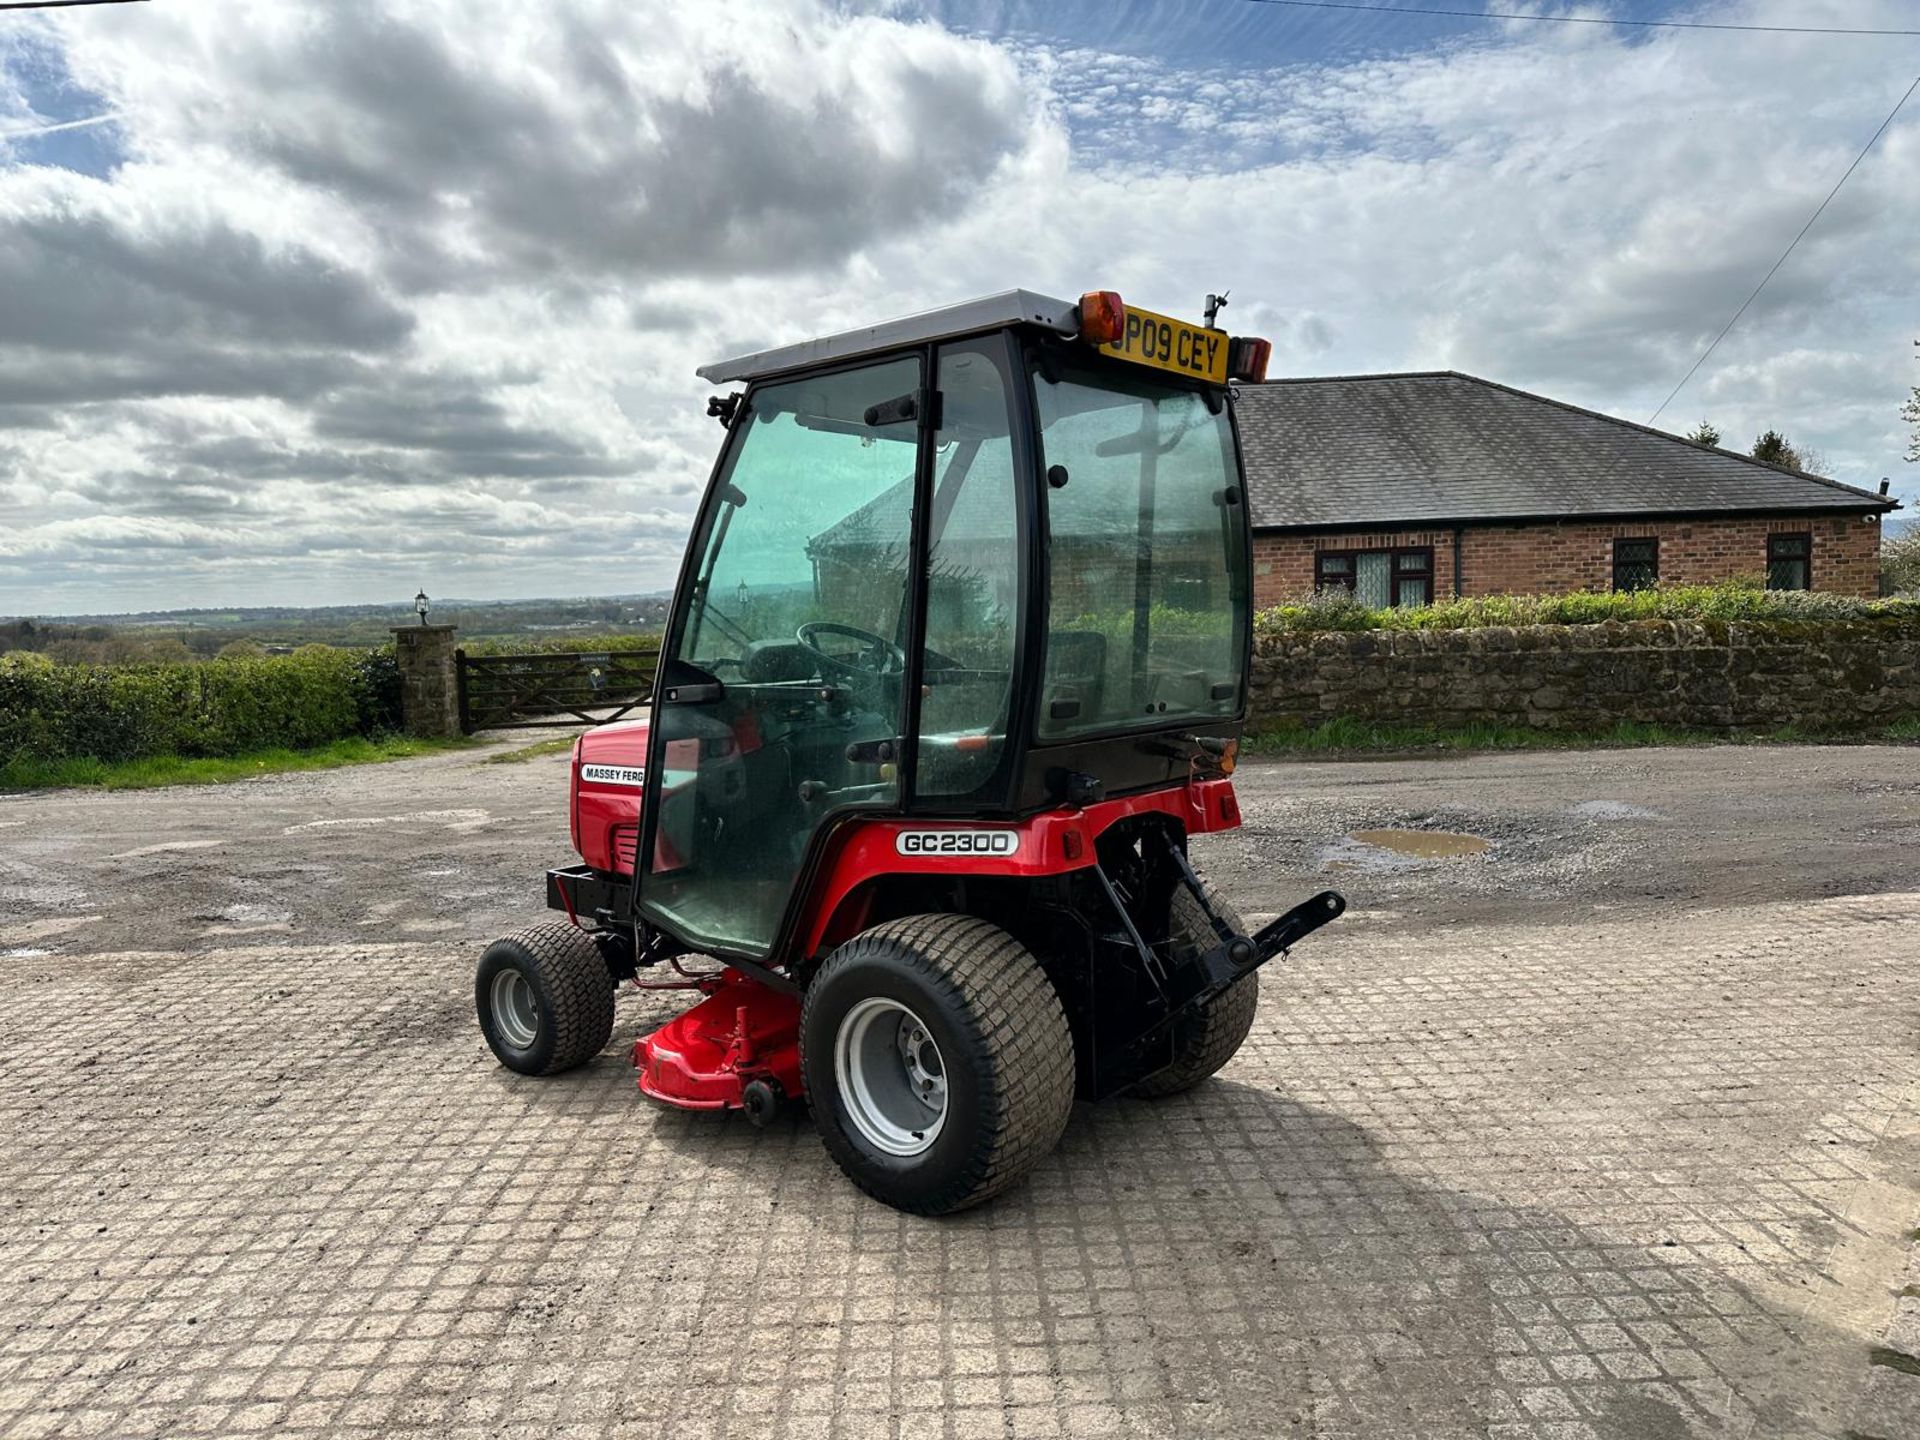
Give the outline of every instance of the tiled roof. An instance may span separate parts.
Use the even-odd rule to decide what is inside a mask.
[[[1264,528],[1370,525],[1577,516],[1886,510],[1897,502],[1838,482],[1781,468],[1454,371],[1275,381],[1241,388],[1238,415],[1255,527]]]

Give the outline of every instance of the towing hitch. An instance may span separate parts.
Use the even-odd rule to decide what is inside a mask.
[[[1273,958],[1286,953],[1294,943],[1343,914],[1346,903],[1343,896],[1334,891],[1323,891],[1294,907],[1248,937],[1235,934],[1208,911],[1219,929],[1228,931],[1220,943],[1202,955],[1200,962],[1208,977],[1207,989],[1215,989]]]
[[[1160,955],[1142,934],[1124,896],[1100,864],[1092,869],[1145,973],[1167,1007],[1167,1019],[1208,1000],[1242,977],[1341,915],[1347,906],[1342,894],[1325,890],[1307,899],[1250,935],[1238,933],[1214,907],[1180,844],[1170,836],[1165,839],[1166,853],[1178,877],[1206,917],[1217,943],[1184,962]]]
[[[1324,891],[1295,906],[1248,937],[1237,933],[1214,908],[1181,846],[1169,837],[1165,844],[1182,883],[1205,914],[1219,943],[1201,954],[1198,961],[1205,980],[1185,996],[1175,997],[1175,1004],[1185,1004],[1197,997],[1222,989],[1242,974],[1289,950],[1293,944],[1340,916],[1347,906],[1343,896],[1335,891]]]
[[[1150,941],[1142,931],[1148,915],[1135,913],[1136,900],[1123,891],[1100,863],[1090,867],[1120,925],[1112,939],[1135,954],[1152,1000],[1150,1018],[1136,1028],[1125,1023],[1094,1051],[1089,1094],[1113,1094],[1170,1060],[1169,1040],[1178,1026],[1265,964],[1345,912],[1346,899],[1336,891],[1321,891],[1250,934],[1240,933],[1214,906],[1175,836],[1166,836],[1164,879],[1185,887],[1213,932],[1210,946],[1203,934],[1180,946]]]

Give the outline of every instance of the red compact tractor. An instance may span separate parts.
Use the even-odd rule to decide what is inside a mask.
[[[701,507],[673,604],[649,719],[591,730],[573,750],[569,816],[580,864],[548,873],[547,903],[567,918],[493,943],[480,961],[475,991],[482,1031],[505,1066],[539,1076],[583,1064],[610,1039],[615,988],[645,972],[705,997],[633,1047],[642,1092],[675,1107],[742,1111],[761,1124],[804,1099],[831,1155],[859,1187],[888,1204],[923,1215],[955,1211],[1003,1191],[1053,1148],[1076,1097],[1166,1096],[1195,1086],[1235,1054],[1255,1016],[1258,966],[1342,912],[1341,897],[1323,892],[1252,933],[1194,870],[1188,840],[1241,823],[1231,777],[1246,703],[1251,634],[1250,540],[1232,383],[1263,378],[1267,342],[1167,318],[1093,291],[1075,303],[1017,291],[702,368],[705,379],[745,387],[709,403],[728,435]]]

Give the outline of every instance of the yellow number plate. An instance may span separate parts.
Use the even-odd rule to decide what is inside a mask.
[[[1129,306],[1127,306],[1124,330],[1118,340],[1100,347],[1107,355],[1224,385],[1228,375],[1228,334]]]

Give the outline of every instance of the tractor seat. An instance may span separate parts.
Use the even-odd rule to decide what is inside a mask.
[[[807,648],[792,640],[766,640],[751,642],[743,648],[739,661],[741,679],[747,683],[762,684],[812,680],[819,676],[819,661]]]
[[[1089,717],[1100,713],[1103,696],[1107,653],[1107,637],[1096,631],[1057,630],[1049,632],[1041,713],[1043,717],[1051,714],[1055,705],[1064,702],[1078,702],[1080,716]]]

